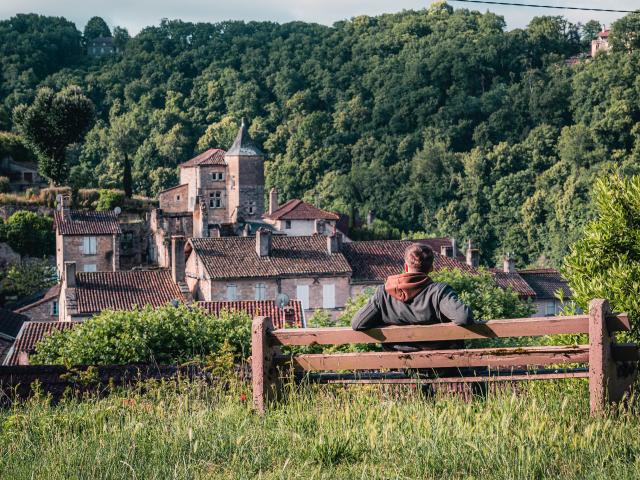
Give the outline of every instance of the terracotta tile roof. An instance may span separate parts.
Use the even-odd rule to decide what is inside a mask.
[[[503,288],[510,288],[520,295],[522,297],[536,297],[536,292],[518,272],[508,273],[498,269],[490,269],[489,271],[493,274],[497,284]]]
[[[353,281],[362,281],[383,282],[388,276],[397,274],[402,272],[404,264],[404,250],[414,242],[407,240],[376,240],[374,241],[356,241],[342,244],[342,251],[353,269]],[[469,266],[453,258],[441,256],[435,251],[434,270],[440,270],[445,268],[472,271]]]
[[[605,30],[598,32],[596,36],[602,38],[607,38],[610,34],[610,30],[608,29],[606,30]]]
[[[526,270],[518,270],[519,275],[526,281],[535,292],[538,299],[550,299],[555,298],[555,292],[559,290],[563,292],[564,298],[568,299],[572,297],[572,293],[567,282],[557,270],[551,269],[530,269]]]
[[[129,310],[135,305],[142,307],[149,305],[157,307],[176,299],[182,302],[186,301],[178,286],[172,280],[171,273],[167,270],[153,270],[150,271],[83,272],[77,274],[75,291],[78,314],[82,315],[96,313],[106,309],[119,310]]]
[[[48,289],[40,299],[34,302],[21,307],[15,310],[15,312],[20,313],[26,312],[33,308],[38,306],[51,300],[59,297],[60,291],[60,284],[58,284]]]
[[[224,150],[211,148],[207,150],[195,157],[179,165],[180,168],[185,168],[201,166],[222,165],[226,165],[224,158],[226,152]]]
[[[246,312],[250,317],[261,316],[270,316],[276,328],[284,328],[288,326],[303,327],[305,323],[304,320],[304,315],[301,302],[298,300],[291,300],[286,308],[290,308],[292,312],[290,323],[285,321],[285,310],[277,307],[274,301],[227,301],[205,302],[198,302],[197,305],[213,315],[219,315],[221,310]]]
[[[24,322],[30,319],[24,315],[2,308],[0,308],[0,335],[15,339]]]
[[[188,187],[188,184],[181,184],[179,185],[165,189],[159,192],[158,195],[177,189],[182,188]]]
[[[432,238],[418,239],[412,241],[420,244],[427,245],[432,248],[435,253],[440,254],[443,246],[450,248],[452,239],[448,237],[436,237]],[[458,254],[456,258],[463,263],[467,260],[459,244],[458,245]]]
[[[94,211],[88,211],[70,210],[66,212],[63,219],[62,211],[56,210],[54,216],[54,224],[57,231],[63,235],[106,235],[121,234],[121,230],[119,224],[117,215],[111,211],[98,212]]]
[[[82,322],[35,321],[34,321],[25,322],[5,360],[3,365],[18,365],[20,359],[21,353],[30,354],[34,352],[36,344],[47,335],[49,335],[55,331],[66,330],[73,328]]]
[[[228,278],[295,276],[342,274],[351,275],[351,268],[342,253],[329,254],[327,250],[327,236],[272,236],[272,253],[267,257],[259,257],[255,251],[256,237],[194,238],[190,240],[194,253],[198,255],[208,273],[213,279]]]
[[[264,218],[275,220],[311,220],[318,219],[339,221],[340,217],[337,214],[320,209],[310,204],[299,199],[293,199],[286,202],[271,214],[265,216]]]

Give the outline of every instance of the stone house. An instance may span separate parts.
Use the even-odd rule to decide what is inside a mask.
[[[243,118],[234,142],[227,152],[217,148],[209,149],[179,166],[180,176],[179,185],[163,191],[159,195],[159,208],[152,213],[150,223],[152,238],[151,258],[161,266],[169,267],[169,259],[170,237],[177,235],[200,238],[242,234],[246,223],[260,221],[264,211],[264,156],[248,133],[247,126]]]
[[[56,259],[58,275],[62,276],[65,263],[74,261],[80,271],[91,272],[118,271],[120,267],[119,260],[120,239],[121,231],[116,213],[109,211],[101,212],[73,210],[69,208],[69,197],[63,197],[58,204],[58,208],[54,213],[54,224],[56,235]]]
[[[526,270],[518,270],[518,273],[535,292],[535,296],[533,302],[536,311],[532,316],[537,317],[554,316],[560,313],[565,303],[572,299],[572,293],[567,282],[556,269],[528,269]],[[562,292],[563,302],[556,298],[556,292]]]
[[[57,321],[59,318],[59,308],[60,284],[58,284],[45,291],[41,298],[29,304],[16,309],[15,312],[24,315],[31,321]]]
[[[340,219],[338,214],[321,209],[299,199],[292,199],[280,206],[278,202],[278,192],[274,187],[269,194],[269,212],[263,216],[263,220],[274,227],[277,232],[292,236],[308,236],[316,234],[331,235],[338,233],[337,225]]]
[[[189,240],[186,249],[185,278],[194,298],[204,301],[269,300],[282,293],[300,301],[304,310],[324,309],[331,312],[343,308],[349,296],[349,284],[352,270],[345,257],[339,250],[338,239],[334,236],[308,236],[302,237],[276,236],[266,229],[259,229],[255,237],[193,238]]]
[[[76,272],[76,262],[65,262],[64,267],[64,275],[62,280],[59,304],[61,321],[84,320],[93,316],[107,309],[114,310],[131,310],[134,306],[143,307],[148,305],[158,307],[171,302],[190,303],[191,299],[186,284],[176,280],[171,271],[166,269],[101,272]]]
[[[595,57],[597,53],[602,52],[608,52],[610,47],[609,46],[609,41],[610,29],[605,29],[602,31],[597,33],[596,38],[592,40],[591,49],[591,56]]]

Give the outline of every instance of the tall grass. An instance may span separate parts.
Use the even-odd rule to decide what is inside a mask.
[[[377,387],[347,388],[309,387],[292,388],[288,400],[275,407],[262,419],[250,409],[250,391],[242,383],[228,390],[210,387],[196,381],[148,383],[136,389],[116,392],[103,399],[66,400],[54,407],[41,397],[0,413],[0,479],[80,479],[303,478],[421,478],[509,479],[522,478],[589,478],[628,479],[640,477],[640,420],[636,406],[600,419],[589,419],[586,386],[581,380],[531,385],[517,396],[505,391],[466,403],[454,398],[424,399],[418,391],[395,395],[391,390]]]

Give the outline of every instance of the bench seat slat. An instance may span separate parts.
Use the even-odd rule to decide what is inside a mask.
[[[334,345],[434,341],[459,340],[535,336],[562,334],[587,334],[589,330],[589,315],[563,316],[554,317],[495,320],[482,324],[467,326],[460,326],[450,323],[421,326],[394,326],[357,332],[350,329],[337,327],[329,328],[285,329],[275,330],[270,335],[272,343],[276,345]],[[607,324],[610,332],[629,330],[629,322],[626,313],[607,316]]]
[[[474,383],[491,382],[489,383],[518,381],[541,380],[552,380],[578,378],[589,378],[588,372],[578,371],[580,372],[551,373],[545,374],[520,374],[516,375],[488,376],[452,377],[421,379],[400,378],[380,379],[330,379],[321,381],[318,383],[331,384],[391,384],[400,385],[443,384]]]
[[[558,347],[496,348],[452,350],[422,351],[409,353],[395,352],[380,352],[329,354],[313,354],[299,355],[292,357],[283,356],[278,359],[278,363],[283,364],[292,363],[294,370],[306,371],[367,370],[406,368],[420,368],[477,367],[481,366],[494,367],[530,365],[544,365],[574,363],[587,363],[589,359],[589,346],[582,346]]]

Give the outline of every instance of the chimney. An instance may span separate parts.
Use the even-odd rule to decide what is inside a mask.
[[[64,267],[65,283],[67,288],[76,288],[76,262],[65,262]]]
[[[469,267],[473,268],[477,268],[479,265],[479,250],[472,247],[472,243],[470,239],[468,241],[468,246],[466,252],[466,262]]]
[[[272,244],[272,236],[271,231],[265,228],[259,228],[256,233],[256,254],[260,257],[266,257],[270,256],[271,252]]]
[[[326,237],[327,246],[327,250],[328,254],[334,254],[339,252],[339,241],[337,235],[333,234]]]
[[[271,214],[276,211],[279,207],[278,196],[278,192],[276,188],[272,188],[269,193],[269,209],[268,213]]]
[[[453,258],[457,258],[458,254],[457,242],[455,238],[451,238],[451,246],[452,256]]]
[[[295,313],[293,308],[289,306],[285,307],[284,308],[284,326],[287,327],[295,327]]]
[[[185,240],[185,236],[171,236],[171,269],[172,279],[175,284],[182,283],[185,281]]]
[[[63,220],[69,212],[70,207],[71,199],[69,195],[62,194],[58,194],[56,197],[57,208],[61,213]]]
[[[515,265],[515,261],[513,257],[513,254],[509,253],[507,253],[504,258],[503,265],[503,271],[506,273],[514,273],[516,272]]]

